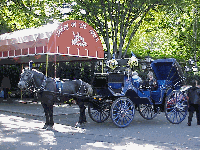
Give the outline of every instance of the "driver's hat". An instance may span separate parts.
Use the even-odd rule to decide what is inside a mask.
[[[132,74],[134,76],[138,76],[138,73],[135,71],[133,71]]]

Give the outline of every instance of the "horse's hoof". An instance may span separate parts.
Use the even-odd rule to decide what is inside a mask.
[[[75,126],[75,128],[80,128],[84,126],[85,126],[85,122],[81,123],[77,122]]]
[[[43,125],[45,126],[41,129],[47,129],[48,127],[48,125]]]
[[[75,125],[75,128],[80,128],[81,127],[81,123],[77,122]]]
[[[51,131],[52,129],[53,131],[53,126],[48,126],[46,129]]]
[[[81,123],[77,122],[75,126],[75,128],[83,128],[86,124],[86,122]]]

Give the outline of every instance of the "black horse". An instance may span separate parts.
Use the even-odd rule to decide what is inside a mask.
[[[93,90],[91,86],[87,83],[81,80],[66,80],[62,81],[56,80],[50,77],[47,77],[42,73],[34,69],[24,69],[21,74],[21,76],[20,80],[18,84],[18,87],[23,90],[31,90],[33,87],[39,95],[37,100],[40,100],[44,109],[44,111],[46,118],[46,122],[43,128],[44,129],[48,128],[48,127],[52,128],[54,124],[53,117],[53,104],[57,101],[57,97],[71,97],[75,99],[80,109],[80,115],[78,123],[79,124],[86,122],[85,110],[84,101],[89,98],[93,94]]]

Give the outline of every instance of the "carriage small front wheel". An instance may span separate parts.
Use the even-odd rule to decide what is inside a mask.
[[[133,119],[134,117],[135,111],[133,103],[129,98],[125,97],[121,97],[117,99],[113,102],[113,103],[111,107],[111,118],[115,125],[117,125],[119,127],[125,127],[129,125]]]
[[[110,105],[106,103],[102,104],[104,105],[99,105],[95,104],[91,105],[88,105],[88,111],[90,118],[94,121],[98,123],[101,123],[105,121],[109,118],[110,114]]]
[[[165,113],[166,117],[168,120],[170,122],[174,124],[178,124],[182,122],[185,118],[187,114],[187,108],[188,110],[186,95],[185,97],[184,93],[179,90],[175,90],[171,92],[166,99],[165,106]]]
[[[157,114],[154,110],[154,109],[153,105],[147,104],[139,104],[138,108],[139,106],[139,112],[141,116],[145,119],[150,120],[156,117],[157,115]]]

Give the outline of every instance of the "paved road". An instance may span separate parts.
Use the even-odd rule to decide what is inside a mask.
[[[62,105],[54,107],[54,118],[55,124],[53,132],[41,129],[43,127],[45,119],[41,105],[35,104],[20,104],[16,102],[12,103],[0,103],[0,150],[9,149],[17,149],[21,150],[26,149],[32,150],[33,149],[39,150],[48,149],[58,150],[65,149],[118,149],[149,149],[147,150],[156,149],[172,150],[177,149],[185,149],[200,150],[200,126],[196,126],[196,118],[193,119],[192,126],[190,127],[186,125],[187,119],[177,126],[168,122],[163,113],[160,114],[152,120],[144,120],[137,111],[133,121],[127,128],[119,128],[113,124],[111,119],[109,119],[104,123],[99,124],[92,121],[87,114],[88,123],[82,128],[73,128],[79,116],[79,110],[77,106]]]

